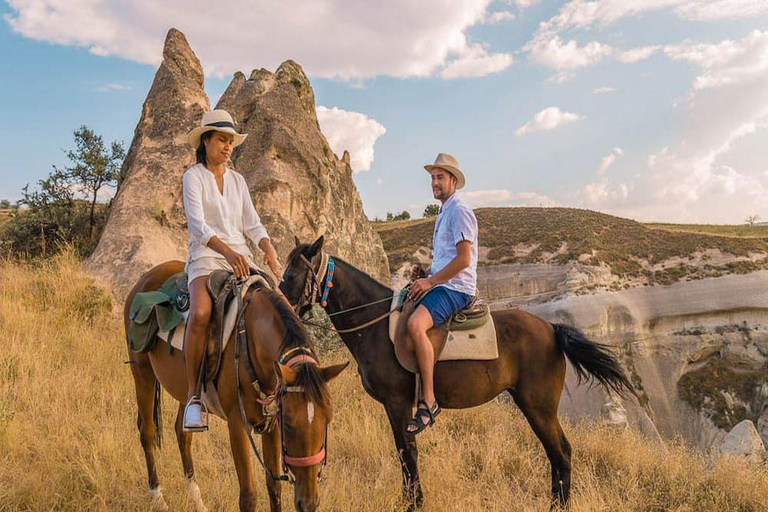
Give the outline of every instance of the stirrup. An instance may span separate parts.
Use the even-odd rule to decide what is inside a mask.
[[[187,402],[184,409],[183,426],[183,432],[203,432],[208,430],[208,425],[209,413],[207,408],[200,398],[201,397],[193,396]],[[196,406],[199,408],[200,414],[199,422],[189,424],[187,415],[191,408]]]

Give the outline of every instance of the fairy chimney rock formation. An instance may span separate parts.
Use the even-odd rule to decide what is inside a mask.
[[[93,273],[107,282],[117,297],[123,300],[141,274],[162,261],[187,258],[187,235],[184,224],[181,194],[182,173],[194,163],[194,153],[187,141],[187,133],[199,123],[203,113],[210,109],[210,103],[204,91],[204,74],[201,64],[180,31],[171,28],[164,43],[163,61],[158,70],[143,106],[142,113],[123,167],[125,179],[112,203],[108,220],[95,251],[85,265]]]
[[[284,255],[293,247],[295,234],[303,241],[310,241],[324,234],[327,249],[384,282],[389,282],[387,258],[379,237],[367,221],[358,192],[353,181],[347,152],[341,160],[337,158],[320,130],[316,115],[314,94],[308,79],[299,65],[290,60],[285,62],[273,73],[263,69],[254,70],[248,79],[241,73],[236,74],[216,107],[230,112],[237,121],[239,130],[250,135],[234,152],[233,159],[236,169],[245,176],[257,209],[280,253]]]
[[[293,61],[285,61],[274,74],[264,69],[254,70],[248,79],[243,73],[237,72],[216,107],[231,112],[239,130],[250,135],[232,156],[233,167],[244,175],[257,209],[280,256],[284,258],[293,247],[294,235],[306,242],[324,234],[327,249],[384,282],[388,282],[388,262],[380,238],[367,221],[346,154],[340,161],[334,154],[318,126],[313,89],[301,67]],[[171,28],[166,38],[162,61],[144,104],[142,114],[123,168],[126,176],[112,205],[110,215],[96,250],[87,263],[87,268],[109,284],[118,299],[123,300],[141,274],[161,262],[173,259],[185,260],[187,253],[187,232],[182,199],[182,173],[194,163],[194,152],[187,142],[187,133],[198,124],[210,105],[203,88],[204,74],[200,63],[181,32]]]

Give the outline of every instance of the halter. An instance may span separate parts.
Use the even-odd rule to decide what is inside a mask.
[[[250,301],[250,296],[243,304],[240,293],[238,293],[238,306],[237,335],[238,339],[235,345],[235,375],[239,409],[241,417],[246,433],[256,457],[270,478],[279,481],[286,481],[295,485],[296,479],[289,466],[298,467],[309,467],[321,464],[317,477],[319,481],[327,461],[328,427],[326,423],[323,444],[319,452],[313,455],[297,457],[288,455],[286,447],[282,441],[285,437],[283,430],[283,409],[282,398],[285,393],[304,393],[304,386],[283,386],[279,375],[274,392],[270,395],[266,395],[261,389],[249,355],[245,325],[244,312]],[[271,431],[276,424],[280,424],[280,429],[282,453],[282,467],[284,475],[276,475],[266,466],[259,452],[251,433],[251,429],[246,417],[240,385],[239,365],[242,350],[245,361],[245,367],[252,385],[258,396],[257,401],[262,407],[262,412],[267,419],[264,425],[253,428],[259,434]],[[312,364],[317,365],[317,360],[312,350],[306,347],[295,347],[283,353],[277,361],[282,364],[292,369],[303,364]]]

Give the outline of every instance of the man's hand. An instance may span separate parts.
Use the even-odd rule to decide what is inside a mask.
[[[422,278],[418,279],[412,283],[410,288],[408,298],[414,301],[419,301],[433,286],[428,278]]]
[[[273,274],[277,277],[281,283],[283,279],[284,268],[280,261],[274,248],[268,240],[265,245],[264,252],[265,253],[263,263],[269,267]]]
[[[247,277],[250,273],[248,261],[247,261],[246,257],[230,249],[225,256],[227,261],[231,266],[236,277],[240,278]]]

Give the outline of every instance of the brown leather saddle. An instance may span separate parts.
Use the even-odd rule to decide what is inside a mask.
[[[217,378],[221,365],[224,342],[224,331],[225,317],[229,307],[236,298],[238,292],[237,279],[231,271],[221,269],[215,271],[208,276],[206,286],[213,303],[206,344],[205,371],[204,378],[205,382],[213,382]],[[252,268],[251,275],[261,275],[269,285],[274,290],[275,284],[269,275],[262,271],[257,271]],[[187,309],[188,307],[188,292],[187,273],[181,276],[177,285],[180,290],[187,290]],[[177,298],[177,308],[179,302],[183,303],[184,299]]]
[[[428,338],[432,344],[436,362],[438,361],[445,348],[450,331],[471,331],[485,325],[490,320],[490,309],[488,305],[479,301],[476,294],[467,307],[452,315],[450,319],[443,324],[434,327],[427,332]],[[413,344],[407,331],[407,323],[408,319],[418,305],[408,299],[401,306],[401,312],[397,321],[392,339],[398,361],[406,369],[415,374],[418,370],[418,365],[415,354]]]

